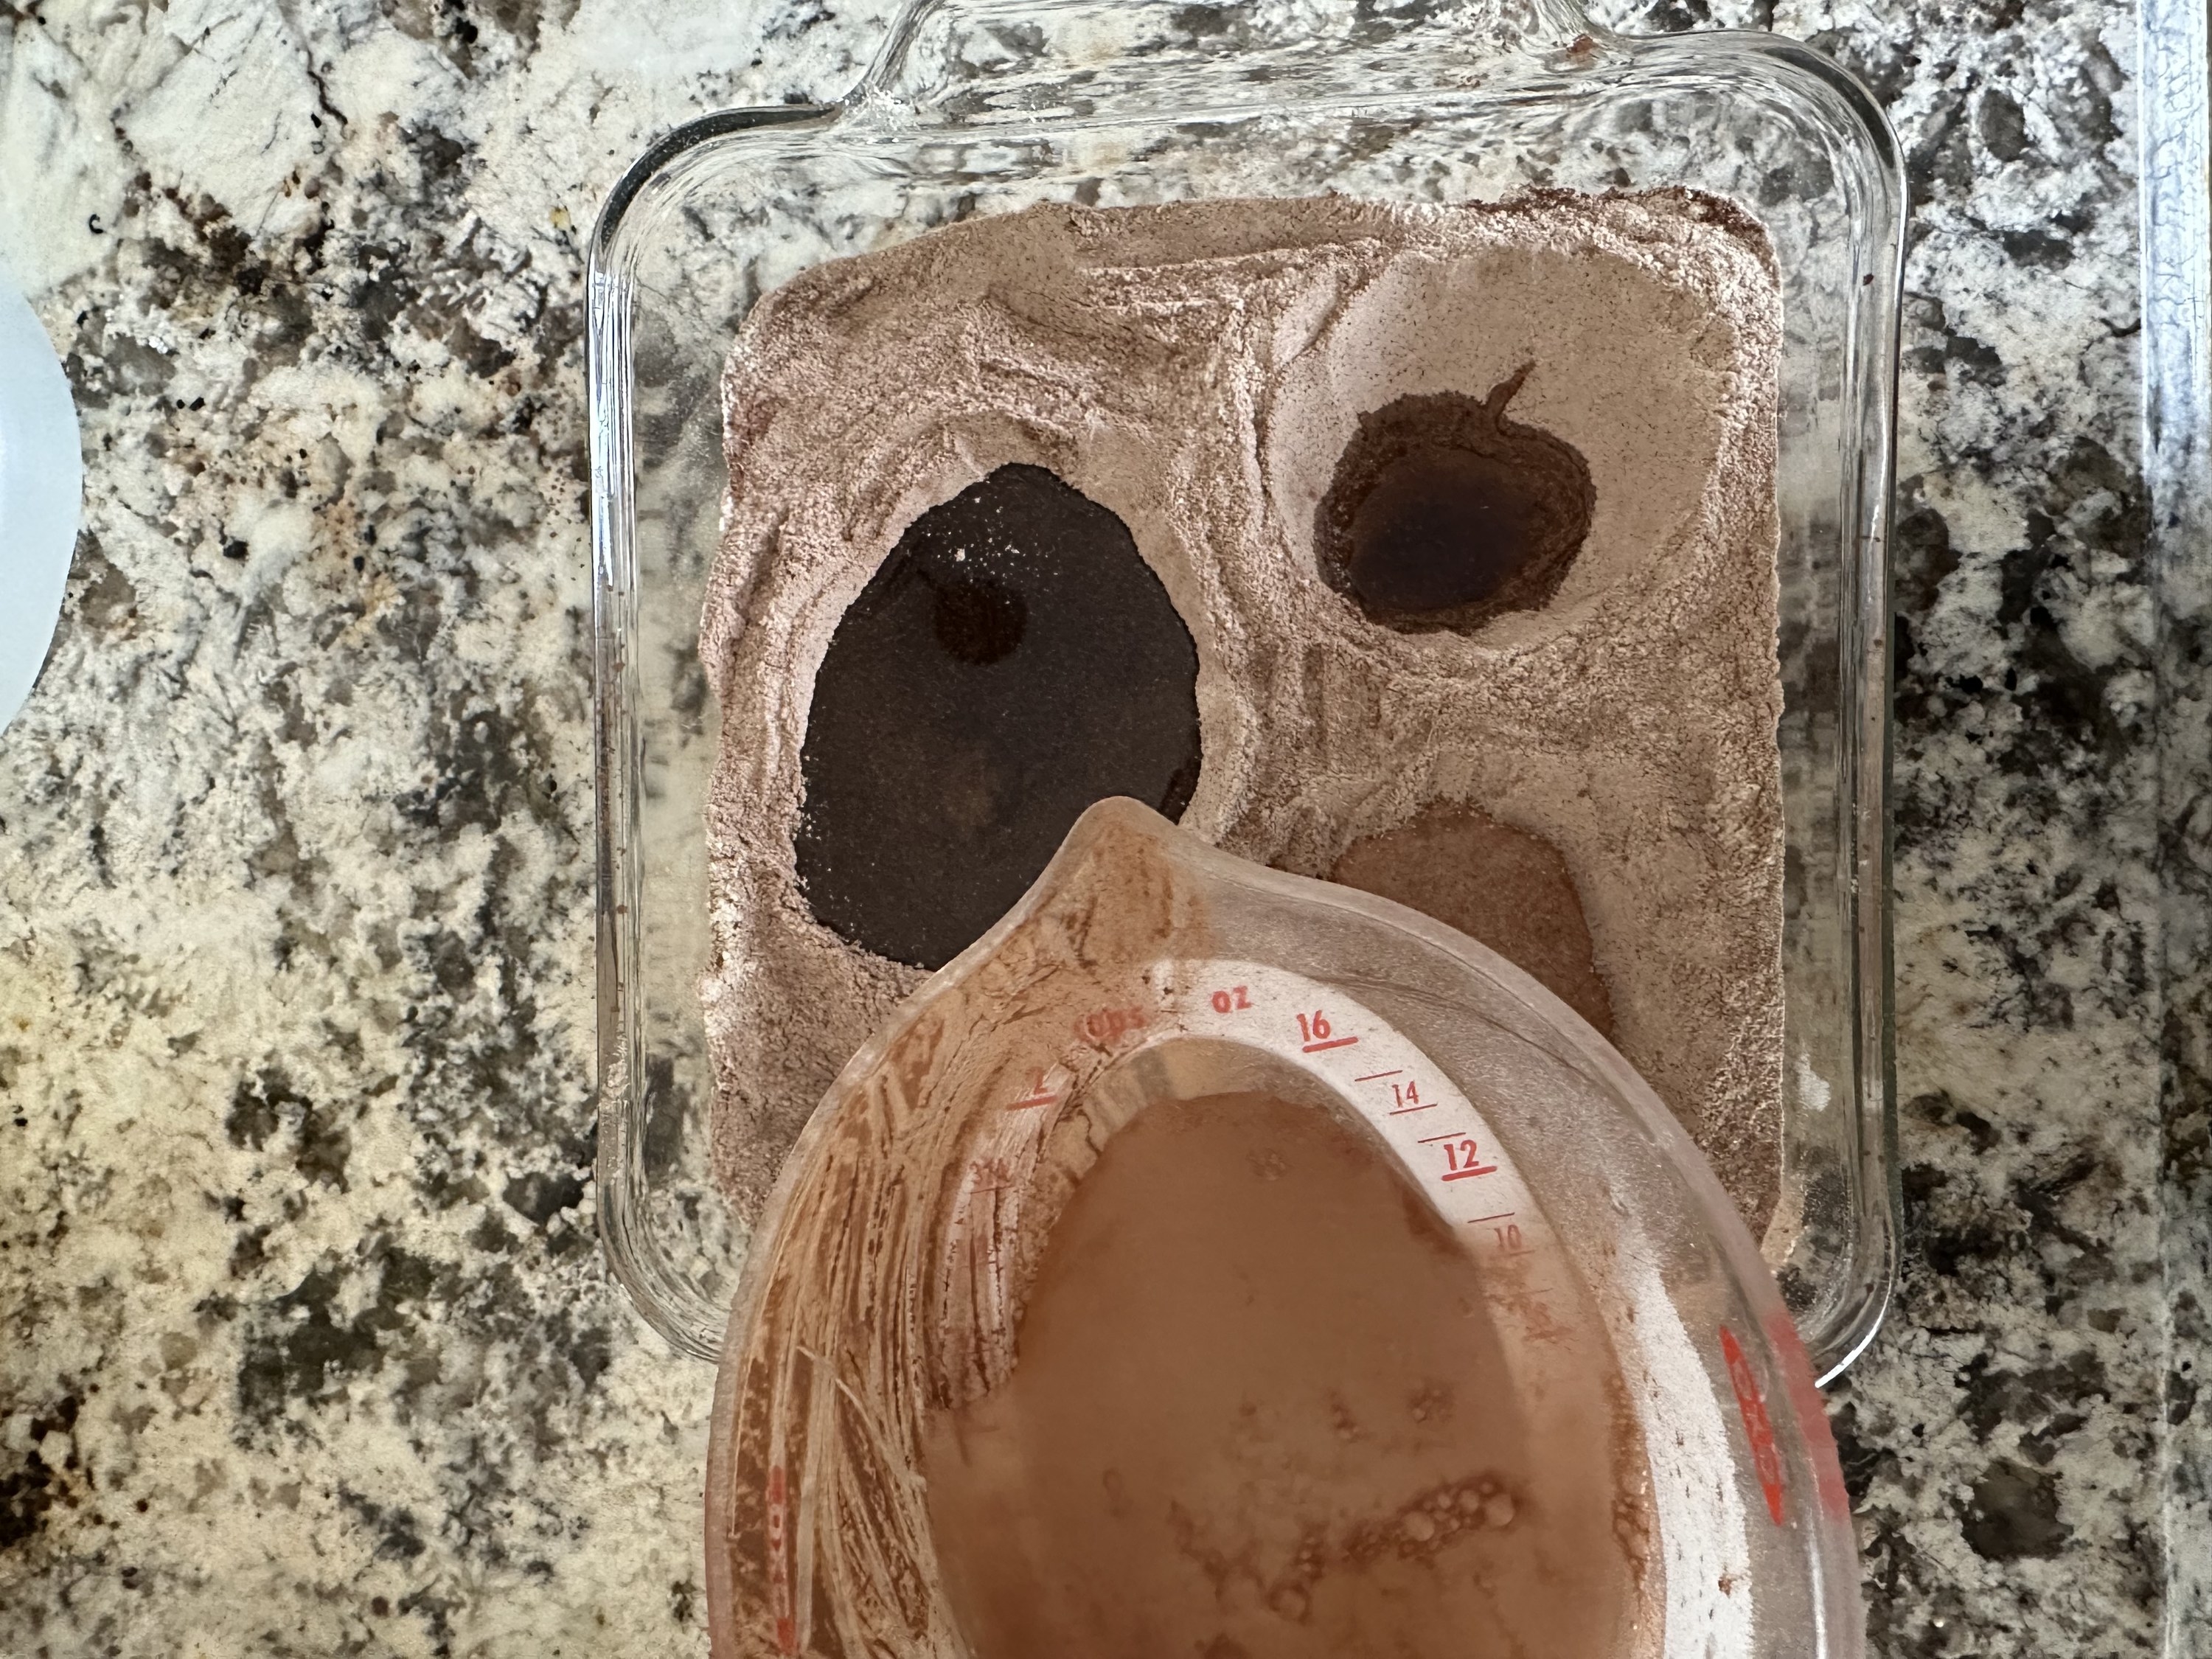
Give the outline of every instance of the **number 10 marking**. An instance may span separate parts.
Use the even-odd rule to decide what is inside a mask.
[[[1490,1226],[1500,1250],[1506,1254],[1521,1254],[1525,1249],[1522,1229],[1510,1218],[1517,1212],[1509,1211],[1473,1218],[1469,1224]]]

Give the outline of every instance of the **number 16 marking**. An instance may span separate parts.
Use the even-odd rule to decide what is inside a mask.
[[[1310,1054],[1350,1046],[1358,1042],[1358,1036],[1332,1036],[1330,1024],[1322,1012],[1316,1011],[1310,1015],[1300,1012],[1296,1017],[1302,1041],[1302,1052]]]

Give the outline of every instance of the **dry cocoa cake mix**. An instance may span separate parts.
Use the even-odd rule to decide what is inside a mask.
[[[714,1062],[717,1174],[744,1215],[754,1213],[786,1148],[844,1060],[979,915],[1032,876],[1083,788],[1136,794],[1231,852],[1376,890],[1485,937],[1599,1024],[1688,1127],[1756,1229],[1771,1215],[1779,1176],[1782,864],[1774,465],[1779,297],[1764,236],[1735,209],[1683,191],[1447,207],[1385,206],[1324,197],[1099,210],[1053,205],[973,222],[811,270],[763,299],[741,329],[724,387],[732,487],[701,641],[725,721],[708,823],[715,963],[702,986]],[[1395,557],[1455,501],[1493,506],[1511,562],[1468,586],[1435,561]]]

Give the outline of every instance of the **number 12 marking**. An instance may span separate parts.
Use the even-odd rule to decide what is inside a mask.
[[[1476,1141],[1471,1137],[1463,1137],[1456,1140],[1443,1143],[1449,1170],[1440,1178],[1446,1182],[1466,1179],[1496,1172],[1498,1165],[1481,1164]]]

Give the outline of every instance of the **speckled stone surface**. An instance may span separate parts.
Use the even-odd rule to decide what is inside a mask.
[[[0,249],[65,353],[87,443],[88,508],[62,632],[34,698],[0,750],[0,1655],[703,1653],[697,1538],[709,1371],[668,1356],[605,1275],[592,1230],[590,834],[580,238],[609,185],[655,131],[713,105],[834,94],[854,80],[888,8],[600,0],[170,0],[167,6],[0,0]],[[2160,1457],[2161,1423],[2193,1446],[2202,1312],[2160,1271],[2190,1258],[2168,1194],[2204,1184],[2203,989],[2167,997],[2158,854],[2163,798],[2171,866],[2200,846],[2201,759],[2159,759],[2158,688],[2203,671],[2197,635],[2160,615],[2144,556],[2151,516],[2138,471],[2135,12],[2086,0],[1719,7],[1675,0],[1607,21],[1770,26],[1818,41],[1870,82],[1900,129],[1912,176],[1897,541],[1898,1070],[1908,1261],[1888,1328],[1832,1403],[1864,1542],[1873,1645],[1890,1655],[2137,1655],[2160,1648],[2166,1499],[2203,1474]]]

